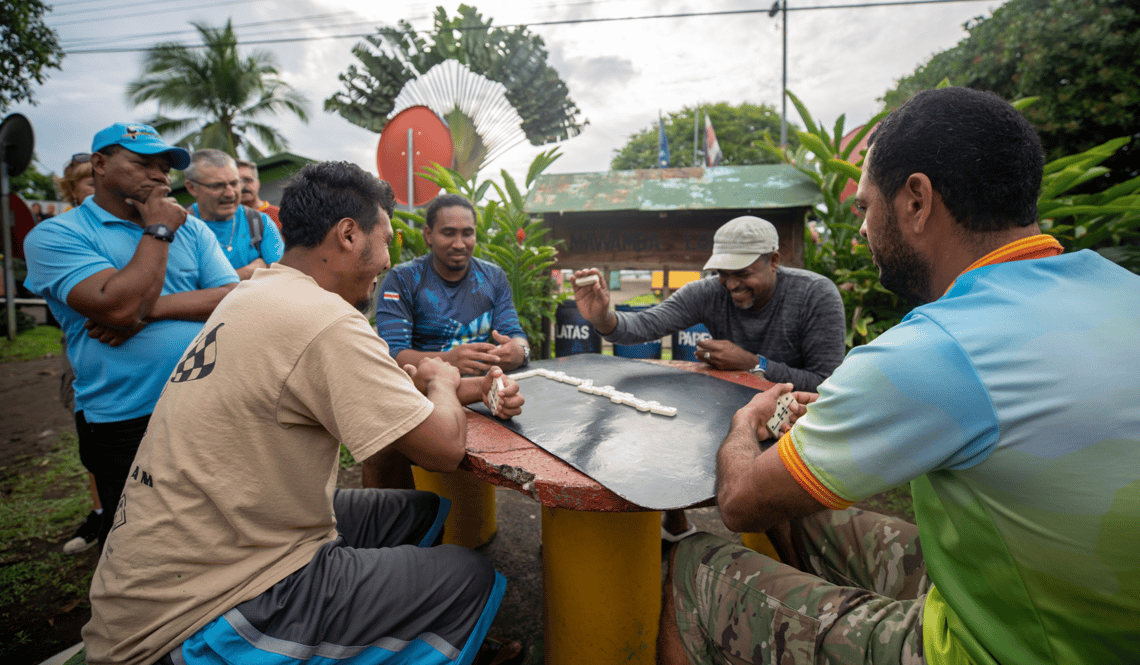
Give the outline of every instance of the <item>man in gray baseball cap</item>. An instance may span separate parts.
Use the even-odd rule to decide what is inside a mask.
[[[592,284],[578,285],[577,280],[599,272],[595,269],[576,271],[574,294],[579,311],[610,343],[633,344],[654,340],[700,323],[705,325],[713,338],[698,341],[697,359],[717,369],[750,371],[775,383],[791,383],[797,391],[814,391],[843,360],[845,352],[845,314],[839,291],[830,279],[809,271],[781,266],[777,231],[769,221],[753,216],[740,216],[723,225],[714,236],[713,253],[703,268],[718,274],[686,284],[659,305],[639,312],[615,312],[610,309],[610,297],[603,278]],[[665,532],[674,535],[687,531],[683,511],[671,511],[666,520]]]
[[[698,359],[717,369],[750,371],[775,382],[792,383],[796,390],[813,391],[842,361],[845,350],[845,317],[841,299],[833,281],[809,271],[780,266],[778,233],[769,221],[753,216],[740,216],[726,223],[715,234],[712,254],[703,270],[715,270],[718,275],[686,284],[659,306],[633,313],[611,311],[609,293],[603,281],[574,287],[578,309],[609,342],[634,345],[703,323],[713,338],[699,342]],[[574,281],[599,271],[591,269],[575,272]]]

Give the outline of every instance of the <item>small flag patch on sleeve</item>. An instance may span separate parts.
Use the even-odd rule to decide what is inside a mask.
[[[384,291],[383,296],[384,300],[399,301],[400,298],[398,292]]]

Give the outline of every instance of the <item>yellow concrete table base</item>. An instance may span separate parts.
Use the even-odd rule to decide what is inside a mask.
[[[452,501],[450,511],[444,528],[443,543],[475,548],[488,543],[497,531],[494,486],[464,471],[457,471],[445,473],[431,472],[413,465],[413,472],[416,489],[433,492]]]
[[[617,664],[650,665],[654,663],[662,587],[661,562],[661,512],[588,512],[542,507],[542,524],[544,607],[544,653],[546,665]]]

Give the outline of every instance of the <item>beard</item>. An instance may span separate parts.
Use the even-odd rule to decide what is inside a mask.
[[[369,290],[368,294],[353,304],[356,309],[367,316],[372,303],[372,298],[375,291],[375,281]],[[374,255],[373,241],[369,237],[358,261],[358,265],[363,266],[368,266],[373,263]]]
[[[903,241],[899,227],[898,218],[893,209],[888,208],[887,217],[882,240],[878,251],[871,249],[880,273],[880,281],[883,286],[909,303],[916,305],[931,302],[930,289],[932,278],[930,266],[914,249]]]

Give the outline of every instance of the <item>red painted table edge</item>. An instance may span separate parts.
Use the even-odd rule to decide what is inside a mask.
[[[489,483],[522,492],[547,507],[596,512],[637,512],[649,510],[624,499],[588,476],[525,438],[502,426],[493,418],[468,410],[467,454],[460,467]],[[774,384],[748,372],[715,370],[704,363],[685,361],[643,360],[656,364],[707,375],[764,391]],[[710,499],[695,506],[713,505],[716,499]]]

